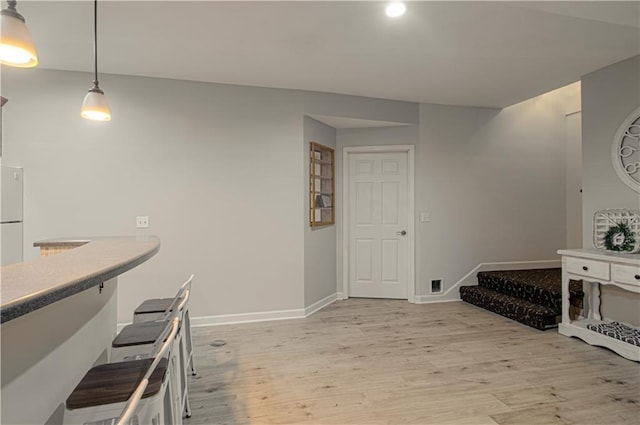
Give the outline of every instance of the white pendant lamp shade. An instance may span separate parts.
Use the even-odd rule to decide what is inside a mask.
[[[15,10],[16,1],[10,2],[8,8],[0,11],[0,63],[11,66],[25,68],[34,67],[38,65],[38,60],[37,55],[30,32],[26,26],[24,18]]]
[[[86,95],[82,104],[81,111],[81,116],[86,119],[98,121],[111,121],[111,113],[104,93],[99,88],[93,87]]]

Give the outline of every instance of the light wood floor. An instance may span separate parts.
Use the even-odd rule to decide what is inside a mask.
[[[454,424],[458,425],[509,424],[640,424],[640,365],[602,348],[590,346],[579,340],[558,335],[556,331],[538,331],[461,302],[415,305],[403,301],[351,299],[337,302],[306,319],[194,329],[195,360],[199,376],[190,379],[190,396],[193,415],[185,424]],[[210,345],[219,338],[228,344],[218,348]]]

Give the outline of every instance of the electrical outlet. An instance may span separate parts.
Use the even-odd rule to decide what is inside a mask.
[[[136,219],[136,228],[149,228],[149,216],[137,216]]]

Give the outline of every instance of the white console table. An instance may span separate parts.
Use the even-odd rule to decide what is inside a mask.
[[[562,321],[559,325],[559,333],[566,336],[575,336],[592,345],[603,346],[630,360],[640,361],[640,347],[625,342],[588,329],[587,325],[591,324],[604,323],[600,313],[600,285],[614,285],[630,292],[640,293],[640,255],[611,253],[595,250],[577,249],[575,250],[559,250],[558,252],[562,257]],[[571,321],[569,314],[570,301],[569,282],[571,280],[582,280],[590,285],[588,317]]]

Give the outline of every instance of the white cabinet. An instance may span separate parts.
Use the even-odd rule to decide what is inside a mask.
[[[577,337],[592,345],[596,345],[606,347],[628,359],[640,361],[640,347],[596,332],[587,328],[588,325],[597,324],[606,322],[600,315],[600,285],[613,285],[630,292],[640,293],[640,255],[609,253],[600,251],[580,249],[581,250],[563,250],[557,251],[562,257],[562,321],[559,325],[559,334]],[[569,294],[569,283],[571,279],[582,280],[588,284],[590,305],[588,317],[570,321],[569,310],[570,305]]]

